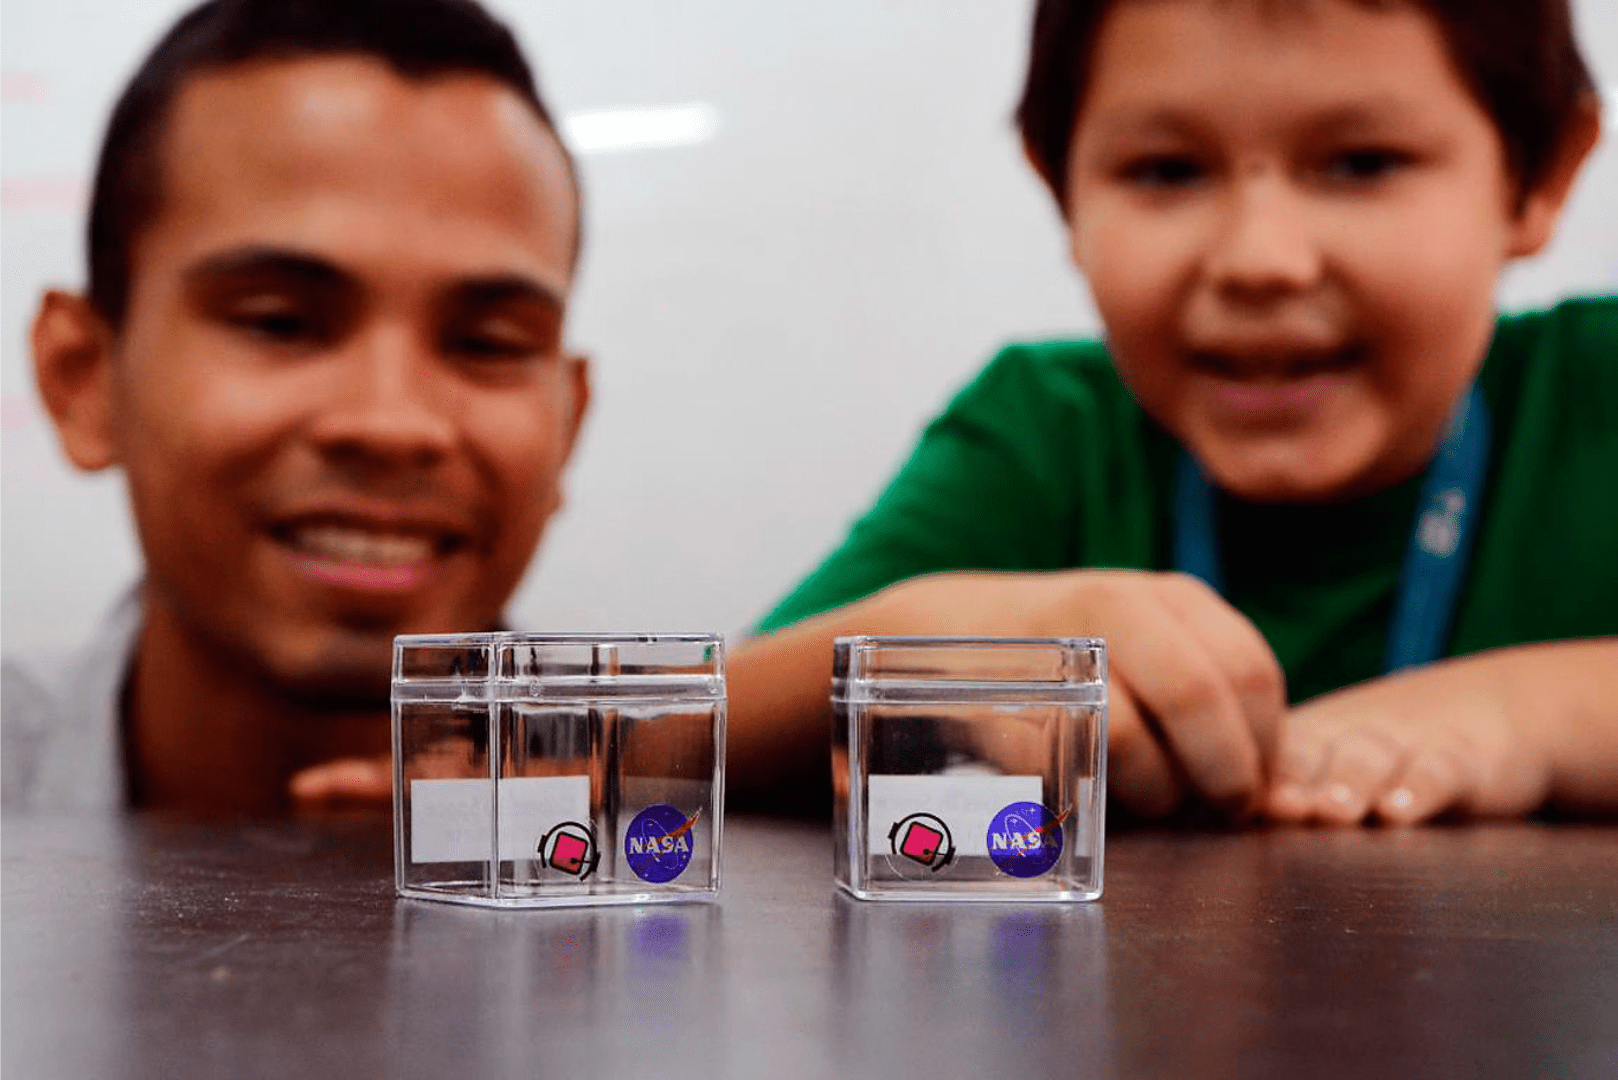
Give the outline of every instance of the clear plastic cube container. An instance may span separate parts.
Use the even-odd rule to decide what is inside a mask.
[[[1106,650],[1098,639],[1028,639],[855,637],[835,641],[833,691],[834,874],[839,885],[860,900],[1083,901],[1099,898],[1102,886],[1106,776]]]
[[[498,907],[536,907],[712,899],[719,888],[725,717],[724,647],[718,635],[549,634],[509,633],[400,636],[395,642],[392,690],[396,883],[401,896]]]

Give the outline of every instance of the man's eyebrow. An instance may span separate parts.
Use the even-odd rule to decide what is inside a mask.
[[[262,245],[250,245],[213,254],[187,268],[183,275],[188,282],[201,283],[219,279],[262,275],[293,279],[306,284],[354,288],[357,284],[352,276],[327,260],[294,250]]]
[[[565,297],[555,289],[533,278],[519,274],[494,274],[467,278],[456,282],[445,290],[445,299],[453,305],[467,307],[481,307],[512,303],[531,303],[560,313],[565,307]]]

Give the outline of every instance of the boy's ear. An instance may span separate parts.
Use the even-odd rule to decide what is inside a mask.
[[[1551,241],[1557,222],[1582,165],[1600,138],[1601,129],[1599,100],[1592,92],[1581,99],[1564,137],[1541,182],[1526,194],[1514,220],[1508,246],[1508,256],[1514,258],[1537,254]]]
[[[76,467],[90,472],[116,465],[118,458],[113,419],[112,390],[112,335],[103,318],[85,298],[59,289],[46,292],[30,331],[36,381],[65,453]]]

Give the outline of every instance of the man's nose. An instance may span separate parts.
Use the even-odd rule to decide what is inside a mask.
[[[458,432],[449,410],[450,400],[439,376],[440,363],[432,350],[404,328],[378,328],[355,339],[332,360],[338,367],[330,401],[318,404],[310,435],[324,454],[350,464],[387,469],[418,469],[434,465],[452,450]]]
[[[1234,300],[1264,302],[1302,291],[1317,283],[1323,272],[1323,256],[1311,228],[1303,193],[1293,191],[1285,179],[1271,174],[1239,177],[1232,187],[1218,228],[1206,256],[1206,273],[1220,293]]]

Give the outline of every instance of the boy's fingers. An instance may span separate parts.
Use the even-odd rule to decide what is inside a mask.
[[[1314,780],[1311,793],[1314,817],[1328,824],[1356,824],[1366,817],[1374,801],[1387,791],[1391,780],[1402,770],[1405,758],[1403,748],[1384,738],[1361,730],[1349,729],[1340,731],[1332,742],[1324,767]]]
[[[1295,711],[1284,718],[1274,773],[1267,797],[1267,813],[1282,821],[1303,821],[1311,816],[1313,805],[1312,792],[1316,779],[1323,771],[1329,752],[1332,728],[1316,722],[1301,721]]]
[[[1150,625],[1135,624],[1120,633],[1114,667],[1133,690],[1137,704],[1150,712],[1188,780],[1208,801],[1225,806],[1246,806],[1261,788],[1262,768],[1256,738],[1243,716],[1237,698],[1221,670],[1200,643],[1165,609],[1158,609]]]
[[[1419,753],[1411,756],[1376,801],[1375,810],[1379,819],[1389,824],[1402,825],[1412,824],[1426,820],[1453,807],[1463,795],[1462,774],[1448,756],[1440,753]]]
[[[1152,733],[1126,690],[1115,677],[1109,694],[1108,715],[1108,789],[1123,807],[1144,818],[1160,818],[1172,813],[1182,800],[1183,792],[1168,755]]]
[[[1283,670],[1266,640],[1251,622],[1201,580],[1181,573],[1160,576],[1160,595],[1171,611],[1187,624],[1223,672],[1239,702],[1264,766],[1273,768],[1287,703]]]

